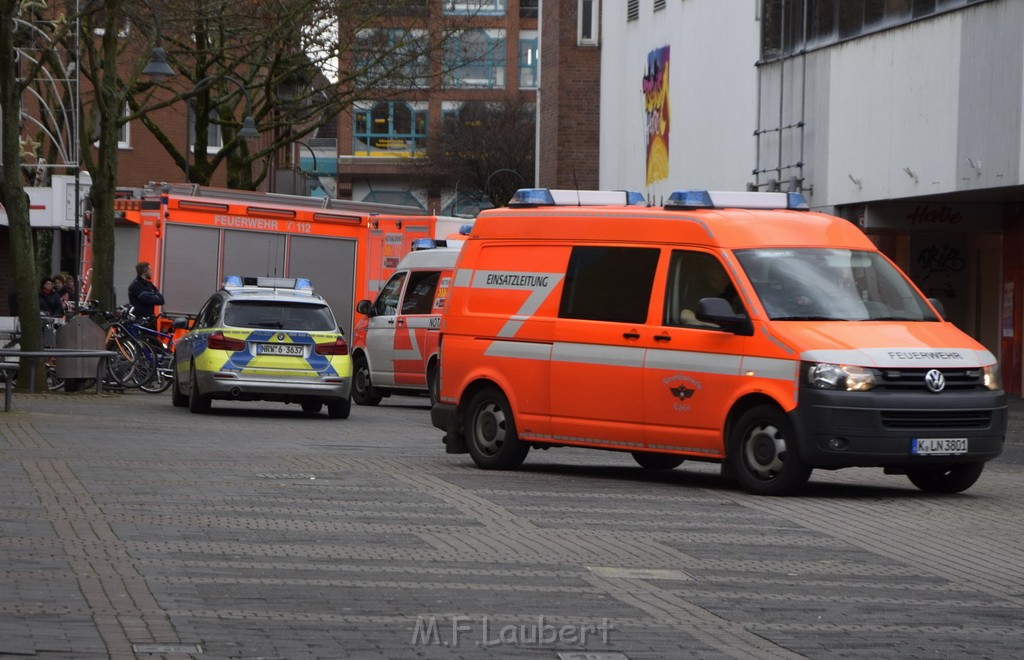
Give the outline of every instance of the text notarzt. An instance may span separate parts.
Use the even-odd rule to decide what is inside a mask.
[[[608,643],[609,633],[613,628],[607,619],[603,619],[598,623],[554,625],[546,621],[542,615],[534,622],[523,624],[498,624],[486,616],[478,619],[467,616],[455,616],[448,622],[433,616],[428,618],[418,617],[414,627],[411,641],[413,645],[425,645],[457,648],[469,638],[473,638],[475,646],[488,647],[503,645],[513,646],[564,645],[585,645],[590,642]]]

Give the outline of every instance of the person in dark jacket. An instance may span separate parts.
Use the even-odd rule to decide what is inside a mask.
[[[39,301],[40,313],[55,318],[64,318],[64,309],[60,298],[60,294],[54,290],[53,278],[46,276],[41,281],[39,295]]]
[[[139,319],[155,316],[154,306],[164,305],[165,300],[163,296],[151,280],[152,274],[149,262],[139,262],[136,266],[137,276],[128,287],[128,302],[134,309],[134,315]]]

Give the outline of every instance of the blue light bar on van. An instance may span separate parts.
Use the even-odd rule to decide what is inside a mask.
[[[642,195],[638,192],[619,190],[602,191],[598,190],[585,190],[535,188],[518,190],[509,202],[508,207],[567,206],[621,206],[644,203]]]
[[[802,194],[793,192],[789,193],[777,192],[743,192],[692,190],[680,190],[672,193],[663,207],[667,210],[689,210],[703,208],[777,209],[808,210],[809,206]]]
[[[428,249],[432,249],[438,246],[434,240],[435,239],[428,238],[420,238],[413,241],[411,246],[411,250],[414,251]]]
[[[464,224],[459,227],[458,234],[468,236],[472,232],[473,224]]]

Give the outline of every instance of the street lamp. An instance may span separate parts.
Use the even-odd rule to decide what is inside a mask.
[[[252,114],[252,100],[248,90],[242,82],[230,76],[209,75],[198,82],[192,88],[192,92],[202,91],[216,81],[230,81],[239,87],[244,95],[246,103],[246,115],[243,120],[242,127],[236,134],[237,137],[244,139],[256,138],[260,135],[254,118]],[[189,101],[186,105],[186,125],[185,129],[186,143],[186,149],[184,155],[184,170],[186,183],[189,179],[189,153],[191,149],[188,143],[190,134],[192,111],[191,103]]]
[[[312,172],[307,172],[307,182],[311,189],[312,192],[318,188],[322,188],[330,199],[330,193],[322,185],[319,174],[317,170],[317,159],[314,150],[306,143],[299,140],[294,140],[295,143],[304,147],[310,152],[313,160],[313,168]]]
[[[506,168],[502,168],[492,172],[487,178],[484,185],[483,192],[485,198],[489,199],[489,188],[492,178],[499,173],[510,173],[515,175],[519,180],[521,187],[526,185],[525,179],[517,170]]]

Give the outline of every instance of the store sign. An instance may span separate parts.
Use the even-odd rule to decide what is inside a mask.
[[[984,231],[998,232],[1002,229],[1001,206],[996,204],[948,204],[931,202],[913,203],[898,203],[870,205],[866,209],[864,229],[890,229],[914,232],[956,232],[961,231],[974,232]]]

